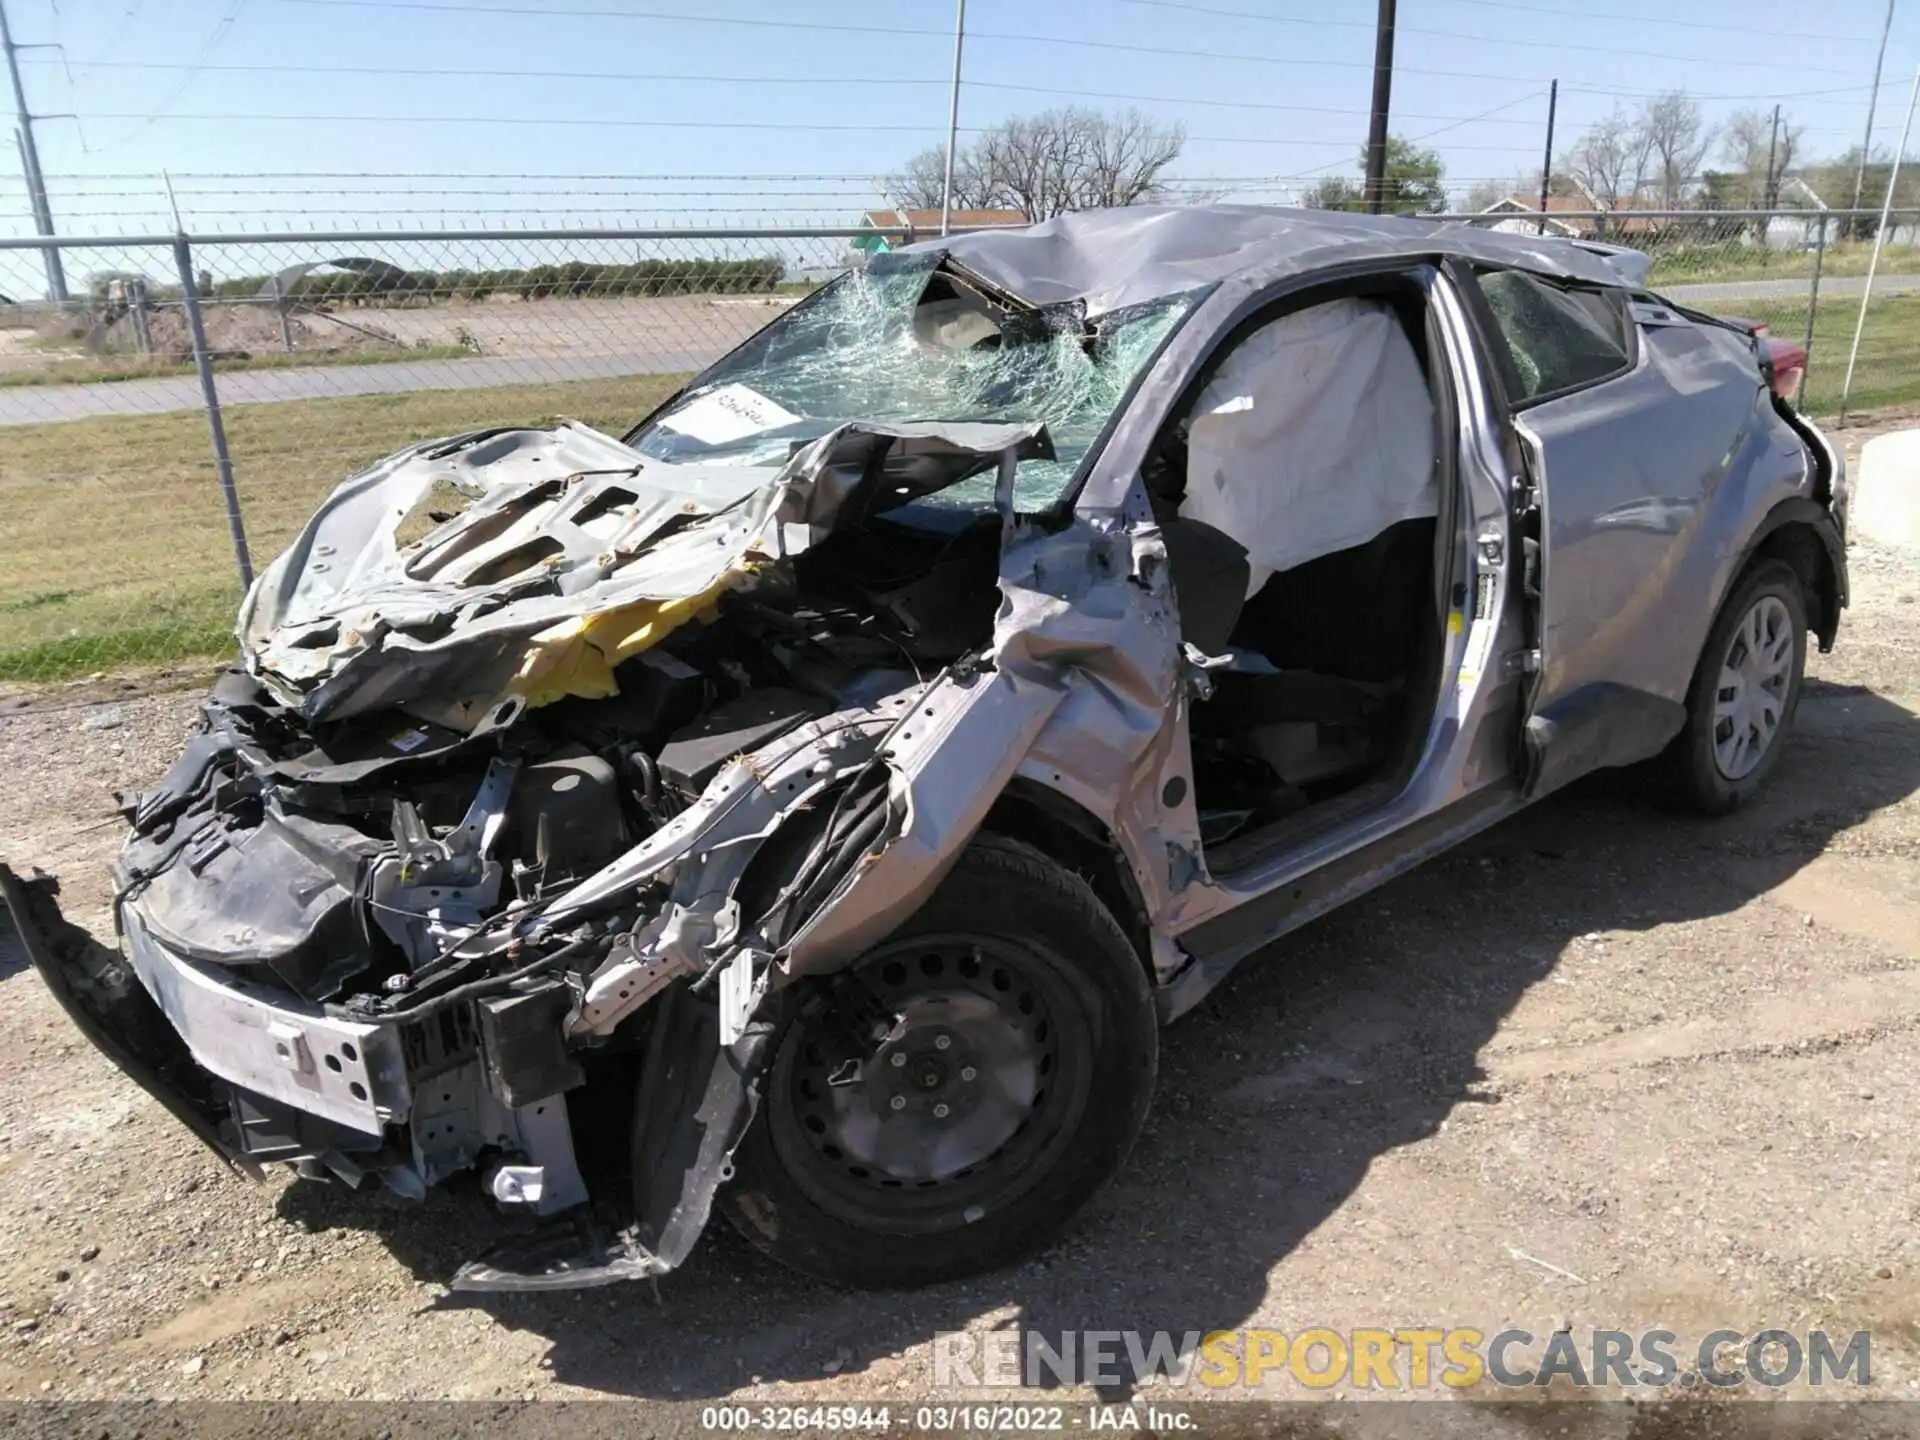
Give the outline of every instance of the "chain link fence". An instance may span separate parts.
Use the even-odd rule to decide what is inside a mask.
[[[0,245],[0,690],[182,661],[199,666],[231,651],[231,622],[247,572],[275,556],[336,482],[409,442],[485,426],[577,419],[616,433],[814,287],[899,238],[866,228],[432,232],[133,238]],[[1546,233],[1628,245],[1654,255],[1650,287],[1691,308],[1763,321],[1781,338],[1812,341],[1803,406],[1816,415],[1836,411],[1878,217],[1841,212],[1604,215],[1553,212]],[[1920,212],[1891,224],[1862,338],[1851,403],[1855,409],[1920,400]],[[1542,227],[1537,213],[1451,218],[1531,233]]]

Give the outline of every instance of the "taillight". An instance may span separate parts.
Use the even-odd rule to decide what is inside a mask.
[[[1756,334],[1764,361],[1768,380],[1774,394],[1784,400],[1792,400],[1798,393],[1809,353],[1803,345],[1765,337],[1763,326]]]

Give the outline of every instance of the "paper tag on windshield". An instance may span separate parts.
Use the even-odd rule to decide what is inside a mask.
[[[797,422],[800,418],[758,392],[742,384],[733,383],[722,386],[691,401],[661,421],[662,426],[708,445],[723,445],[760,432]]]

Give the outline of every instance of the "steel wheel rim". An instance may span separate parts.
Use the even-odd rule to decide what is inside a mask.
[[[1726,780],[1739,781],[1752,773],[1771,751],[1780,733],[1793,681],[1798,636],[1789,608],[1779,596],[1767,593],[1755,601],[1736,626],[1723,656],[1714,696],[1712,743],[1715,766]]]
[[[768,1118],[772,1143],[790,1176],[815,1204],[837,1217],[883,1233],[933,1233],[998,1212],[1039,1181],[1090,1103],[1092,1039],[1086,1005],[1049,956],[1006,937],[918,936],[883,946],[860,964],[856,975],[902,1023],[854,1074],[824,1003],[807,1005],[781,1039],[769,1077]]]

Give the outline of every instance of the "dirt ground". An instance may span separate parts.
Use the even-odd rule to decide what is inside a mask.
[[[318,314],[288,320],[297,352],[364,352],[375,356],[396,346],[408,352],[466,352],[494,358],[556,358],[640,354],[687,348],[718,354],[738,344],[795,301],[791,295],[557,298],[527,301],[509,297],[425,306],[338,306],[335,320]],[[216,351],[272,356],[285,349],[277,315],[269,308],[208,302],[204,310],[209,342]],[[72,333],[70,321],[56,321],[41,334],[29,329],[0,329],[0,372],[37,370],[88,356],[83,334]],[[149,325],[157,354],[166,360],[191,359],[179,311],[163,309],[150,314]],[[124,356],[135,348],[130,322],[123,318],[112,327],[108,349]]]
[[[13,947],[0,955],[0,1394],[81,1397],[593,1397],[909,1400],[932,1390],[931,1337],[958,1328],[1198,1330],[1517,1325],[1543,1337],[1563,1328],[1872,1331],[1872,1393],[1911,1397],[1920,1385],[1920,836],[1920,558],[1856,546],[1853,605],[1834,655],[1815,658],[1790,751],[1761,803],[1724,822],[1677,819],[1606,779],[1580,786],[1246,963],[1202,1009],[1165,1033],[1156,1106],[1134,1160],[1065,1244],[1016,1270],[901,1297],[841,1294],[778,1270],[717,1224],[685,1269],[659,1282],[543,1297],[455,1297],[443,1282],[483,1241],[478,1209],[457,1195],[419,1207],[279,1180],[255,1187],[231,1176],[76,1034]],[[64,875],[70,912],[104,931],[111,790],[149,781],[173,755],[195,705],[191,694],[117,695],[81,686],[0,718],[0,851]]]
[[[345,318],[393,335],[405,346],[457,344],[466,336],[487,356],[536,357],[643,352],[660,345],[717,344],[716,354],[741,342],[794,302],[795,296],[693,296],[553,298],[529,301],[500,295],[477,303],[456,303],[418,307],[347,307],[338,312]]]

